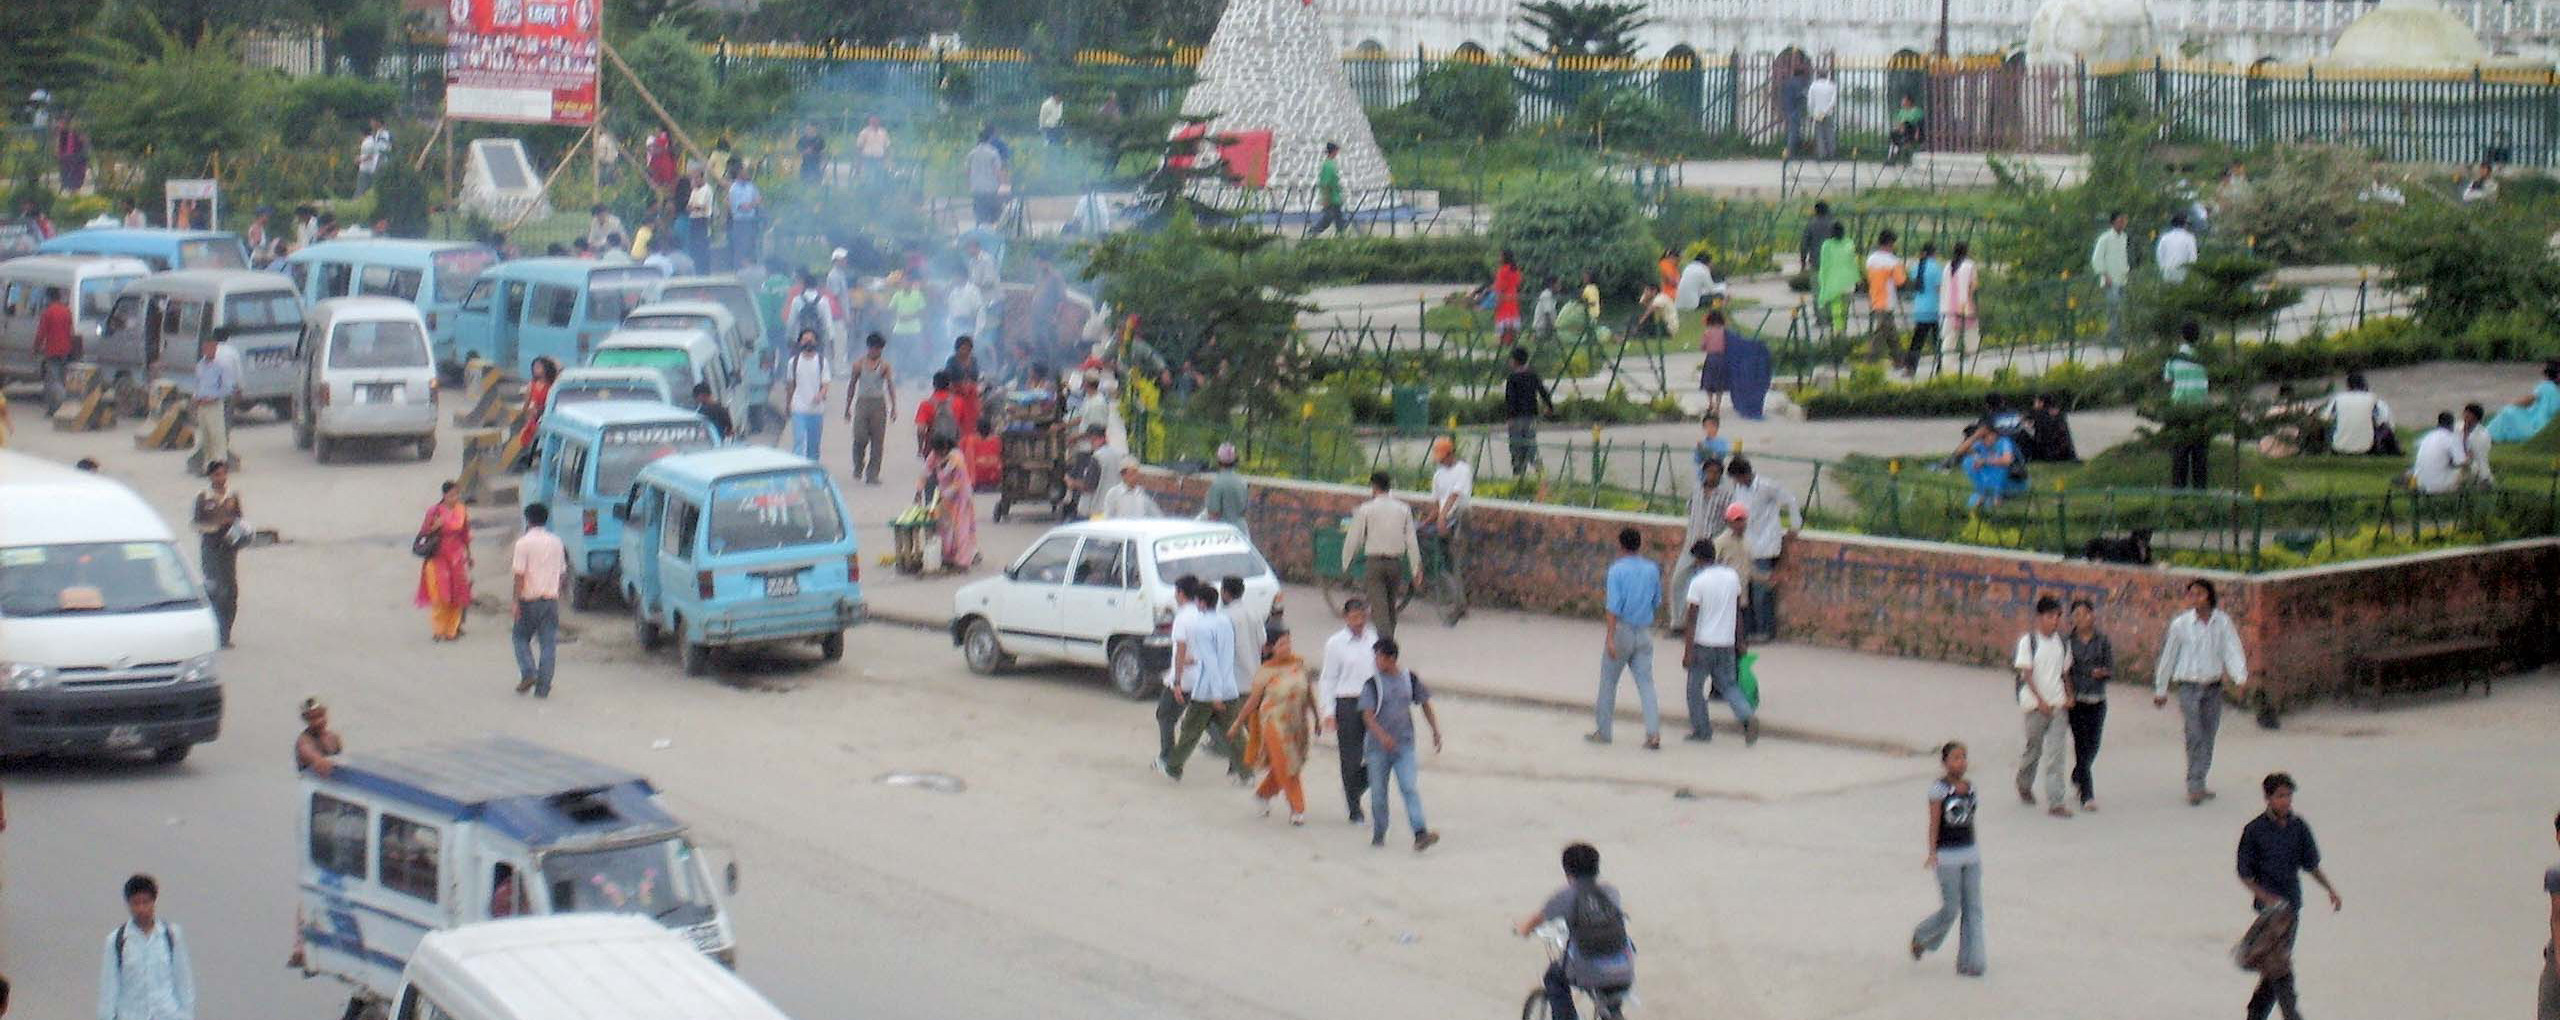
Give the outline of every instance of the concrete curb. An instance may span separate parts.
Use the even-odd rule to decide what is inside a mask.
[[[1835,732],[1805,727],[1772,724],[1762,727],[1764,736],[1804,743],[1902,757],[1921,757],[1931,751],[1894,740],[1867,735]],[[1434,681],[1433,688],[1465,698],[1518,707],[1588,713],[1591,704],[1572,699],[1499,690],[1464,682]],[[875,603],[866,608],[868,622],[949,634],[949,619],[880,607]],[[1738,727],[1720,723],[1718,729],[1738,733]],[[1621,714],[1624,718],[1637,720],[1640,716],[1632,711]]]

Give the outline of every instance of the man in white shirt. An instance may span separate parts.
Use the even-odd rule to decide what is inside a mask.
[[[1728,705],[1743,729],[1746,746],[1755,744],[1759,731],[1755,710],[1739,683],[1738,660],[1745,648],[1739,632],[1744,583],[1738,572],[1715,561],[1712,543],[1703,539],[1691,545],[1690,554],[1703,564],[1689,581],[1685,593],[1682,663],[1687,674],[1686,699],[1691,730],[1686,739],[1704,743],[1712,738],[1707,695],[1710,689]]]
[[[2216,795],[2204,785],[2211,762],[2227,682],[2234,690],[2246,684],[2248,672],[2244,651],[2231,616],[2218,610],[2218,595],[2211,581],[2196,579],[2186,587],[2189,609],[2173,619],[2166,630],[2155,673],[2154,708],[2166,705],[2174,685],[2184,723],[2188,803],[2193,807]]]
[[[1806,115],[1813,121],[1817,154],[1820,159],[1829,160],[1835,156],[1838,128],[1838,122],[1835,116],[1838,104],[1838,86],[1825,71],[1817,71],[1806,92]]]
[[[1166,773],[1184,704],[1177,692],[1178,683],[1194,633],[1194,623],[1202,612],[1196,601],[1201,582],[1195,576],[1185,575],[1178,578],[1174,586],[1175,612],[1168,631],[1173,645],[1166,674],[1159,685],[1159,697],[1155,715],[1159,734],[1159,753],[1152,766],[1160,773]],[[1221,739],[1224,734],[1213,734],[1213,739]]]
[[[1362,687],[1375,672],[1373,649],[1379,635],[1370,625],[1366,600],[1351,596],[1342,603],[1344,627],[1325,642],[1315,697],[1321,731],[1335,733],[1339,749],[1340,774],[1351,823],[1366,821],[1361,801],[1368,787],[1365,766],[1365,729],[1360,723],[1359,701]]]
[[[2470,487],[2486,489],[2494,486],[2495,479],[2490,464],[2491,439],[2483,425],[2485,413],[2483,405],[2475,402],[2466,404],[2462,413],[2460,431],[2467,465],[2463,477],[2463,484]]]
[[[1269,627],[1270,603],[1248,598],[1242,577],[1230,575],[1219,582],[1223,611],[1232,623],[1235,632],[1234,651],[1235,675],[1240,692],[1249,691],[1263,660],[1263,649],[1270,637]]]
[[[792,423],[792,452],[814,461],[819,458],[827,375],[826,361],[820,350],[820,338],[814,330],[804,330],[799,334],[796,353],[787,368],[786,380],[787,390],[786,406]]]
[[[2048,594],[2037,599],[2035,628],[2019,639],[2013,663],[2018,683],[2017,699],[2024,714],[2025,746],[2015,781],[2022,803],[2033,806],[2035,773],[2041,763],[2047,790],[2048,814],[2061,819],[2073,816],[2064,801],[2068,725],[2062,714],[2069,703],[2063,676],[2070,663],[2068,644],[2059,632],[2063,608],[2059,599]]]
[[[1219,590],[1207,582],[1197,582],[1194,592],[1200,611],[1190,621],[1189,634],[1177,637],[1173,695],[1183,706],[1175,742],[1162,767],[1170,779],[1180,782],[1185,765],[1205,732],[1212,728],[1223,736],[1233,724],[1241,696],[1240,682],[1235,672],[1238,637],[1233,619],[1219,610]],[[1229,774],[1241,783],[1247,774],[1242,755],[1231,745],[1223,751],[1229,759]]]
[[[2198,243],[2196,237],[2190,230],[2187,217],[2182,213],[2171,216],[2170,228],[2161,235],[2155,245],[2155,263],[2164,282],[2174,285],[2183,282],[2187,275],[2188,269],[2198,258]]]
[[[1773,481],[1761,480],[1748,460],[1737,455],[1728,463],[1727,473],[1735,483],[1734,503],[1746,507],[1744,541],[1754,564],[1753,577],[1747,578],[1751,611],[1745,634],[1752,640],[1773,640],[1777,622],[1775,593],[1770,581],[1787,537],[1802,528],[1802,513],[1794,495]]]
[[[2449,412],[2440,412],[2437,418],[2437,427],[2426,433],[2419,441],[2410,474],[2413,487],[2422,494],[2441,494],[2451,492],[2460,485],[2469,457],[2462,438],[2455,428],[2455,417]]]
[[[1096,518],[1113,520],[1158,518],[1166,516],[1147,490],[1140,485],[1140,462],[1133,456],[1119,462],[1118,471],[1120,481],[1103,494]]]
[[[1038,109],[1037,125],[1047,146],[1054,147],[1062,141],[1065,106],[1061,97],[1054,92],[1045,97]]]
[[[123,886],[130,917],[107,935],[102,956],[97,1015],[100,1020],[195,1020],[197,1004],[188,942],[176,926],[156,917],[157,884],[149,875],[135,874]]]
[[[2360,372],[2350,372],[2346,377],[2344,389],[2332,395],[2321,415],[2331,421],[2330,449],[2333,453],[2351,455],[2367,454],[2375,449],[2378,428],[2388,427],[2391,419],[2387,406],[2368,389],[2365,378]]]
[[[973,282],[963,279],[946,292],[945,299],[947,341],[954,342],[963,337],[975,338],[982,330],[985,299],[983,294]]]
[[[1431,483],[1432,504],[1428,526],[1445,537],[1447,570],[1463,571],[1465,527],[1473,489],[1473,470],[1471,464],[1459,458],[1454,441],[1446,436],[1434,441],[1435,467]]]
[[[1678,281],[1676,299],[1679,309],[1695,310],[1705,308],[1712,298],[1724,294],[1725,286],[1714,278],[1706,254],[1702,251],[1683,268]]]

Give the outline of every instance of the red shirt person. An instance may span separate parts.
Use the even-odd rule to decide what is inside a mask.
[[[50,289],[47,293],[47,303],[39,315],[36,337],[38,354],[45,359],[71,360],[78,354],[77,341],[72,313],[59,289]]]

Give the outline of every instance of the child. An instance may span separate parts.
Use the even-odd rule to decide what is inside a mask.
[[[973,487],[984,488],[1000,486],[1002,476],[1001,444],[986,421],[981,420],[977,425],[975,434],[963,440],[963,451],[970,468]]]
[[[1720,463],[1732,457],[1732,443],[1720,438],[1720,414],[1710,411],[1701,418],[1702,437],[1693,451],[1693,462],[1703,479],[1704,466],[1710,459]]]
[[[1985,970],[1980,883],[1981,866],[1975,836],[1976,793],[1966,777],[1968,761],[1966,745],[1951,741],[1940,748],[1944,775],[1929,788],[1931,815],[1927,864],[1936,874],[1942,898],[1941,908],[1915,928],[1909,947],[1914,961],[1941,945],[1950,928],[1960,926],[1957,971],[1964,976],[1981,977]]]

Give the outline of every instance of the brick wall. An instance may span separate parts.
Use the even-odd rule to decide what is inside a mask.
[[[1794,537],[1776,575],[1783,639],[1899,656],[1993,665],[2006,664],[2039,596],[2090,599],[2117,649],[2119,678],[2147,683],[2166,624],[2184,608],[2184,589],[2193,578],[2211,579],[2239,627],[2255,678],[2286,704],[2334,695],[2357,652],[2457,637],[2492,637],[2507,643],[2510,666],[2538,664],[2550,653],[2555,615],[2560,615],[2560,541],[2543,540],[2258,575],[2099,563],[1954,545],[1810,531]],[[1476,604],[1592,618],[1601,612],[1600,577],[1617,554],[1615,535],[1629,525],[1645,533],[1648,554],[1669,569],[1684,523],[1666,517],[1478,499],[1472,511],[1467,584]],[[1363,487],[1251,478],[1249,530],[1275,569],[1295,583],[1311,583],[1310,554],[1314,529],[1336,524],[1369,495]],[[1170,513],[1196,513],[1207,478],[1150,471],[1144,481]],[[1398,494],[1418,507],[1425,496]]]

